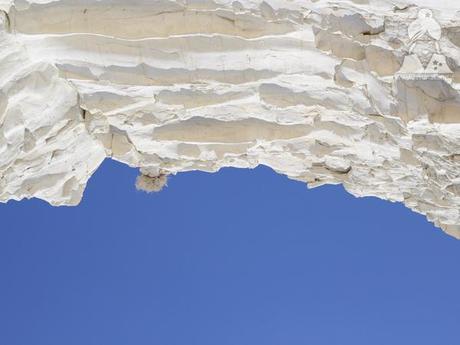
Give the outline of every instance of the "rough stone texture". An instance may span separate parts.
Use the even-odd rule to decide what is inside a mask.
[[[331,1],[321,0],[98,0],[0,0],[0,201],[37,197],[56,205],[74,205],[79,203],[88,179],[106,157],[140,168],[142,175],[151,178],[190,170],[216,171],[223,167],[252,168],[262,163],[295,180],[305,181],[311,187],[327,184],[343,184],[347,191],[357,196],[373,196],[399,202],[422,214],[453,236],[460,237],[460,2],[448,0],[414,0],[410,2],[378,0]],[[432,8],[434,20],[443,28],[439,31],[434,24],[425,33],[422,24],[415,24],[422,8]],[[408,74],[415,65],[426,69],[425,73]],[[436,70],[440,59],[444,69]]]

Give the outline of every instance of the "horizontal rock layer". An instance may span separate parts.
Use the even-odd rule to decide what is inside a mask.
[[[460,237],[460,7],[455,1],[416,0],[409,3],[380,0],[357,1],[293,0],[98,0],[0,0],[0,201],[37,197],[58,206],[79,204],[88,179],[106,157],[140,168],[143,175],[154,177],[194,170],[214,172],[223,167],[252,168],[262,163],[293,179],[305,182],[311,187],[327,184],[341,184],[354,196],[372,196],[399,202],[422,214],[453,236]],[[421,8],[432,8],[432,17],[421,20]],[[406,72],[419,61],[426,71]]]

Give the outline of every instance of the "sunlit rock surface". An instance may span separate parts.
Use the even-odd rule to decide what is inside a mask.
[[[193,170],[216,171],[223,167],[252,168],[262,163],[291,178],[306,182],[310,187],[340,183],[354,196],[373,196],[399,202],[422,214],[453,236],[460,236],[460,2],[448,0],[385,1],[267,0],[0,0],[0,201],[37,197],[56,205],[77,205],[81,199],[87,181],[104,159],[108,157],[140,169],[144,177],[151,178]]]

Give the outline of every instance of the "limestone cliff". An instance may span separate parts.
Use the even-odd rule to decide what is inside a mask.
[[[343,184],[347,191],[357,196],[373,196],[399,202],[422,214],[453,236],[460,237],[460,2],[445,0],[414,0],[410,2],[383,0],[264,0],[0,0],[0,201],[37,197],[56,205],[74,205],[79,203],[88,180],[106,156],[140,169],[145,178],[193,170],[216,171],[223,167],[252,168],[262,163],[293,179],[303,181],[312,187],[327,184]]]

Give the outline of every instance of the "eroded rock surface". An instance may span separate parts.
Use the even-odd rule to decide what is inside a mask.
[[[223,167],[252,168],[262,163],[293,179],[306,182],[310,187],[340,183],[354,196],[373,196],[399,202],[422,214],[453,236],[460,237],[460,6],[456,1],[426,0],[403,1],[251,0],[0,0],[0,201],[37,197],[56,205],[74,205],[79,203],[88,180],[106,156],[140,169],[145,179],[192,170],[216,171]]]

